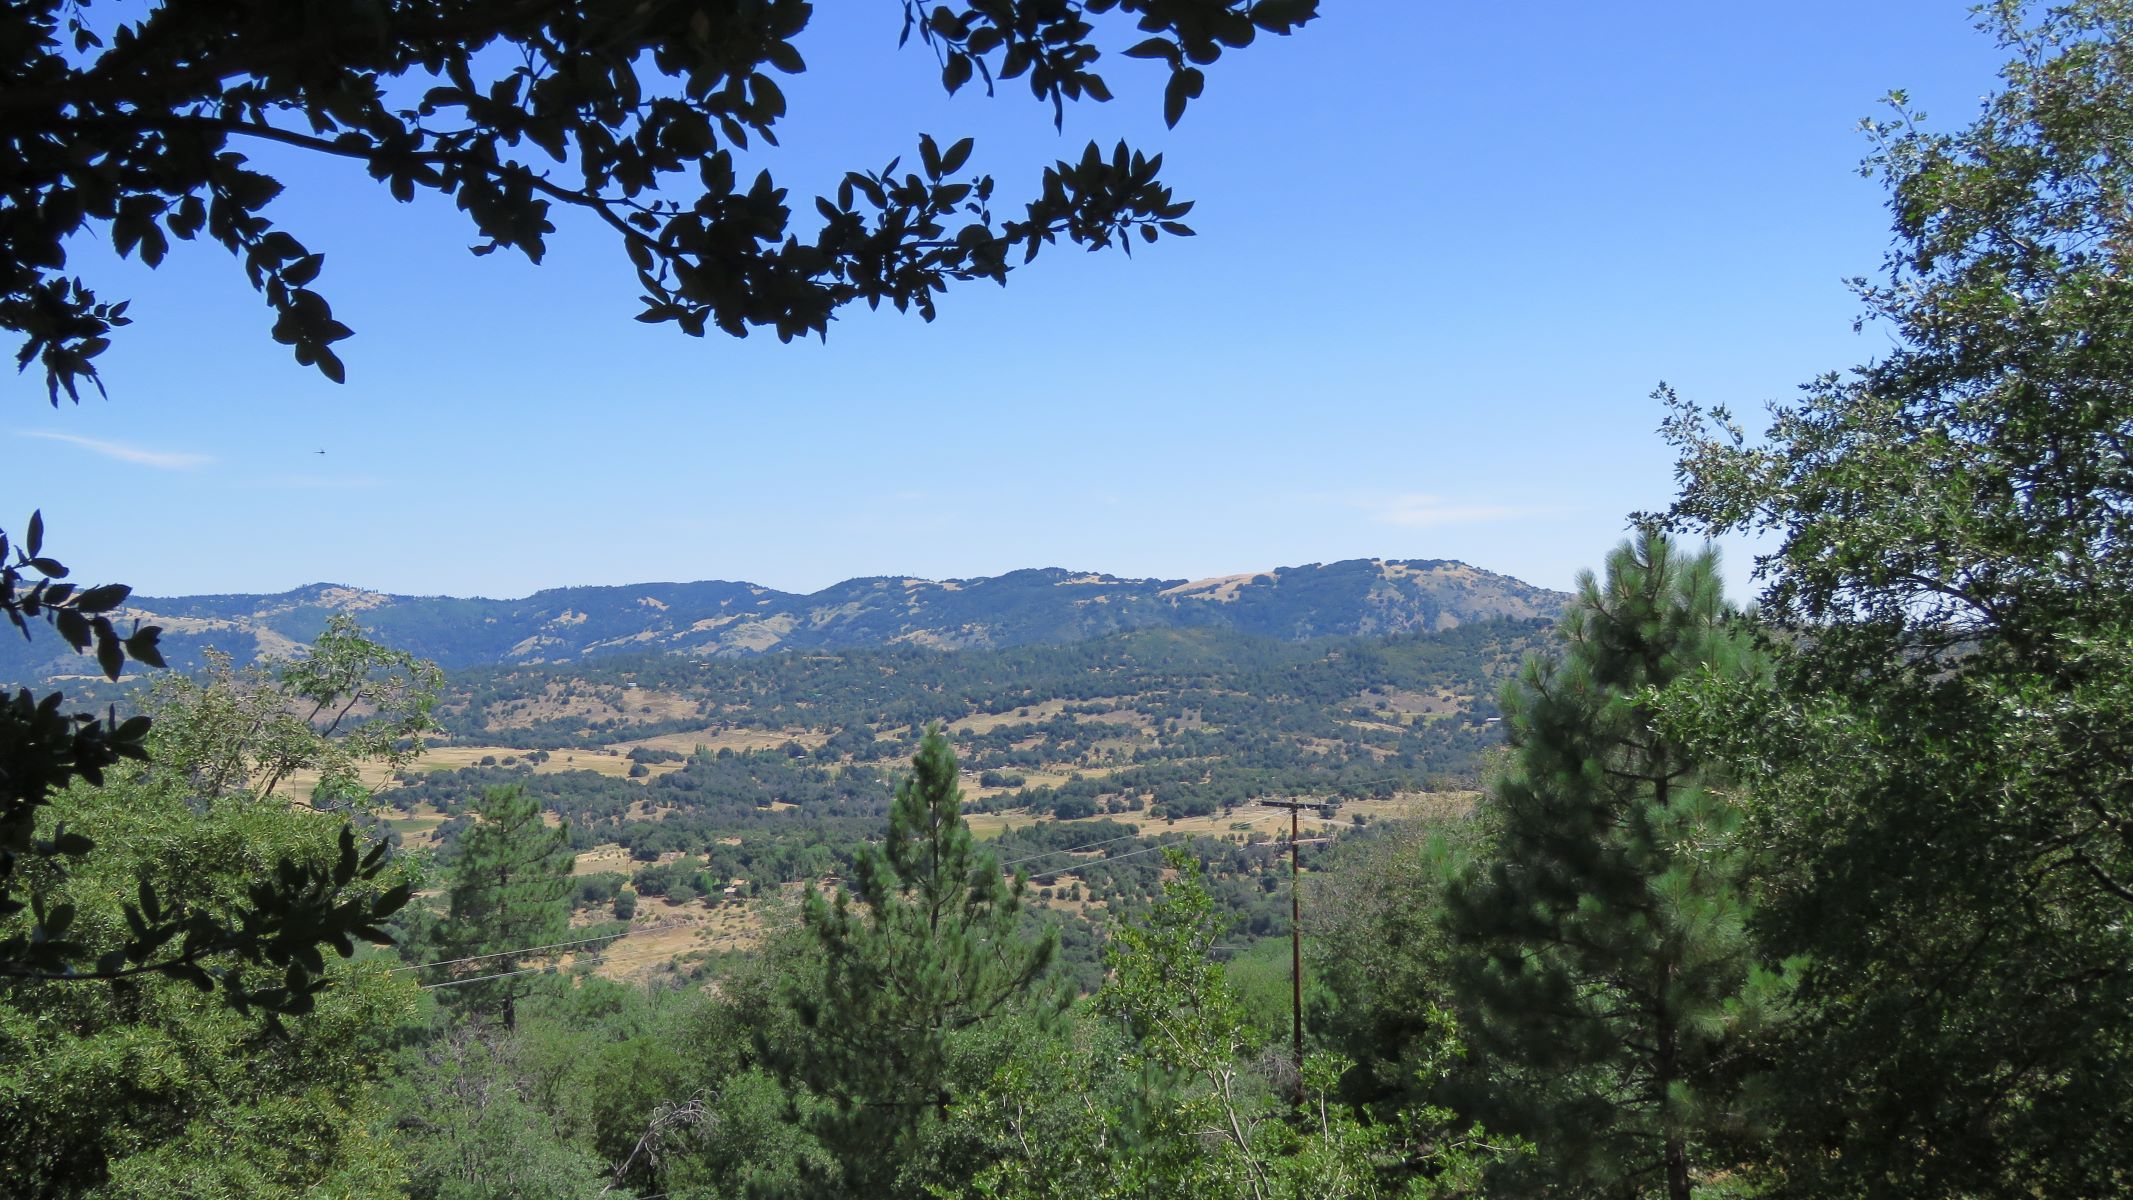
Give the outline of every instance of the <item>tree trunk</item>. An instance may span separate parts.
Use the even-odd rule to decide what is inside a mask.
[[[1654,1074],[1657,1107],[1663,1139],[1663,1160],[1668,1200],[1690,1200],[1691,1190],[1685,1142],[1671,1116],[1671,1086],[1679,1078],[1678,1035],[1677,1022],[1667,997],[1672,973],[1672,963],[1662,965],[1659,974],[1659,991],[1657,1000],[1656,1058]]]
[[[1655,1077],[1658,1109],[1663,1141],[1663,1160],[1668,1200],[1691,1200],[1691,1190],[1685,1142],[1671,1112],[1671,1088],[1680,1075],[1678,1023],[1671,1004],[1671,986],[1675,963],[1664,959],[1659,966],[1655,1002],[1657,1020]],[[1671,800],[1664,755],[1660,755],[1654,769],[1654,805],[1660,811],[1664,811]]]

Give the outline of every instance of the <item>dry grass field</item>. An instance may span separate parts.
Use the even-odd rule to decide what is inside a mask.
[[[716,926],[716,914],[700,901],[688,905],[670,906],[655,903],[641,907],[629,934],[584,952],[563,955],[561,964],[565,969],[590,961],[594,974],[617,981],[641,978],[667,965],[680,963],[710,948],[709,935]]]
[[[943,728],[951,734],[983,734],[1006,725],[1048,721],[1064,713],[1068,703],[1064,700],[1048,700],[1033,705],[998,713],[979,713],[947,723]]]
[[[653,863],[636,860],[620,845],[604,844],[576,855],[573,874],[586,875],[609,872],[627,875],[645,866],[674,861],[684,856],[678,851],[663,852]]]
[[[640,747],[664,750],[687,755],[700,746],[714,752],[728,748],[737,754],[779,748],[792,741],[812,750],[828,741],[828,733],[818,729],[797,728],[774,730],[748,728],[706,729],[658,735],[612,743],[609,748],[626,755],[629,749]]]
[[[386,824],[400,834],[405,846],[416,848],[428,847],[434,844],[434,833],[448,818],[427,805],[418,807],[414,813],[408,815],[390,814],[385,817]]]
[[[484,759],[494,760],[490,765],[507,766],[528,765],[535,774],[552,774],[581,770],[618,778],[626,777],[633,763],[626,757],[628,748],[641,743],[620,743],[597,750],[552,751],[546,761],[530,761],[531,750],[522,747],[488,744],[456,744],[446,741],[433,741],[411,765],[411,770],[421,772],[449,771],[484,765]],[[290,773],[276,788],[276,793],[298,799],[308,797],[319,781],[316,771],[302,770]],[[384,764],[365,764],[359,773],[364,784],[376,792],[387,791],[396,784]],[[653,776],[680,769],[680,763],[656,763],[647,768]]]
[[[1062,822],[1021,811],[971,814],[965,818],[975,837],[984,841],[999,837],[1007,828],[1025,828],[1037,824],[1091,825],[1107,820],[1139,825],[1142,835],[1179,834],[1245,840],[1254,833],[1285,836],[1290,822],[1289,810],[1262,806],[1244,806],[1227,815],[1221,813],[1152,821],[1145,812],[1102,815]],[[1300,815],[1304,828],[1353,828],[1355,816],[1361,815],[1371,822],[1437,815],[1457,816],[1470,810],[1479,792],[1415,792],[1401,793],[1384,800],[1352,800],[1343,803],[1335,817],[1329,819],[1306,813]]]
[[[997,839],[1008,827],[1023,828],[1041,822],[1025,811],[1017,810],[1012,812],[974,813],[965,814],[965,821],[977,841]]]
[[[596,975],[619,981],[640,980],[671,965],[681,965],[696,957],[752,948],[760,944],[766,932],[789,927],[798,921],[798,902],[805,884],[784,884],[775,900],[742,902],[704,898],[677,905],[650,898],[641,903],[628,936],[614,940],[589,957]],[[835,881],[823,880],[817,886],[834,887]]]

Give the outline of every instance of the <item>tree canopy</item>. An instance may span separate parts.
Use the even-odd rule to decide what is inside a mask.
[[[119,981],[154,975],[183,979],[204,990],[220,988],[231,1005],[270,1014],[309,1012],[327,981],[321,946],[350,957],[357,941],[389,942],[381,925],[408,901],[413,885],[373,889],[391,870],[383,843],[360,851],[354,829],[344,824],[332,861],[282,857],[236,899],[199,894],[184,877],[163,880],[146,871],[124,897],[126,939],[83,937],[75,928],[78,905],[61,899],[75,870],[111,879],[94,861],[95,838],[68,826],[61,802],[72,789],[102,787],[109,771],[151,761],[151,719],[64,712],[59,692],[37,699],[24,689],[0,708],[0,980]],[[323,808],[360,804],[359,763],[370,758],[397,762],[426,730],[435,669],[363,639],[346,621],[336,621],[306,656],[237,674],[225,658],[211,663],[203,681],[170,680],[160,703],[186,713],[181,726],[160,738],[163,755],[200,806],[233,796],[261,802],[294,770],[316,769]],[[48,616],[71,644],[115,647],[98,657],[113,678],[124,656],[156,662],[152,629],[120,637],[104,613],[123,599],[123,588],[72,589],[59,562],[32,556],[27,563],[46,578],[25,594],[0,592],[16,623]],[[318,717],[369,703],[380,718],[373,727],[343,731],[338,717],[316,725]],[[246,968],[270,964],[281,973],[270,979]],[[32,516],[32,547],[42,523]]]
[[[1267,1052],[1265,913],[1275,846],[1224,811],[1270,795],[1381,796],[1481,752],[1490,720],[1454,695],[1525,648],[1521,628],[1283,648],[1148,631],[1075,647],[942,655],[911,648],[736,666],[670,659],[483,674],[445,706],[477,767],[397,782],[395,830],[369,808],[362,767],[399,767],[430,729],[437,673],[336,621],[304,660],[162,682],[153,727],[19,693],[0,716],[0,1191],[35,1195],[1238,1196],[2109,1196],[2133,1178],[2133,394],[2133,0],[1998,1],[1983,12],[2014,58],[1976,121],[1939,134],[1906,107],[1872,129],[1897,228],[1885,279],[1858,285],[1892,350],[1779,406],[1765,435],[1669,395],[1683,496],[1582,582],[1555,655],[1533,659],[1501,703],[1510,746],[1475,811],[1444,795],[1419,834],[1331,825],[1310,862],[1330,932],[1305,1061]],[[37,0],[0,15],[4,64],[0,315],[59,394],[77,395],[123,311],[66,273],[68,238],[93,229],[154,264],[174,237],[209,236],[237,252],[300,358],[338,378],[340,327],[311,287],[323,264],[266,217],[276,185],[233,150],[248,139],[360,161],[391,191],[453,196],[489,249],[540,255],[562,205],[607,221],[641,274],[648,321],[804,335],[856,299],[918,308],[1062,239],[1093,247],[1172,232],[1183,207],[1130,148],[1053,167],[1022,217],[996,219],[967,142],[920,138],[916,168],[847,174],[802,231],[768,175],[744,185],[742,155],[772,138],[810,7],[801,1],[158,3],[122,10]],[[1054,106],[1110,95],[1093,68],[1108,31],[1137,25],[1175,121],[1222,50],[1307,20],[1309,0],[977,0],[904,14],[949,89],[1021,80]],[[162,658],[155,632],[120,628],[124,588],[70,585],[36,518],[0,551],[0,612],[118,671]],[[1209,815],[1196,835],[1057,821],[973,835],[945,720],[989,793],[1056,814]],[[639,969],[591,948],[627,937],[599,915],[641,894],[693,944],[646,988],[594,977]],[[1724,604],[1714,563],[1669,536],[1745,531],[1769,538],[1752,615]],[[356,952],[406,905],[442,931],[419,960]],[[474,739],[509,727],[615,767],[608,777]],[[443,895],[418,898],[423,856],[387,857],[395,838],[430,839],[453,871]],[[881,762],[917,751],[884,810]],[[573,975],[518,993],[564,947]],[[487,719],[516,703],[537,726]]]

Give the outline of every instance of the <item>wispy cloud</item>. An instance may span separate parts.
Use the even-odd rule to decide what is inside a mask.
[[[66,443],[115,460],[167,470],[185,470],[200,467],[213,461],[211,456],[198,453],[154,450],[70,434],[40,431],[18,431],[19,436]]]
[[[1559,510],[1549,506],[1509,504],[1450,499],[1433,494],[1405,492],[1401,493],[1360,493],[1342,497],[1347,506],[1360,510],[1377,523],[1399,527],[1418,528],[1481,523],[1542,515]]]

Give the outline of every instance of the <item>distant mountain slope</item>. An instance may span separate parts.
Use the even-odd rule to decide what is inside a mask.
[[[1130,629],[1214,627],[1285,640],[1441,630],[1479,619],[1553,617],[1568,597],[1456,561],[1359,559],[1193,581],[1124,578],[1054,569],[1027,569],[987,578],[938,581],[883,577],[851,579],[806,596],[722,581],[551,589],[517,600],[396,596],[321,583],[282,594],[137,598],[128,616],[165,627],[166,657],[183,669],[211,646],[243,660],[304,645],[338,612],[351,612],[382,641],[456,669],[480,665],[569,661],[616,652],[732,656],[788,649],[829,649],[905,643],[951,649],[1071,642]],[[56,636],[0,648],[0,667],[12,681],[83,672],[87,661],[66,655]]]

